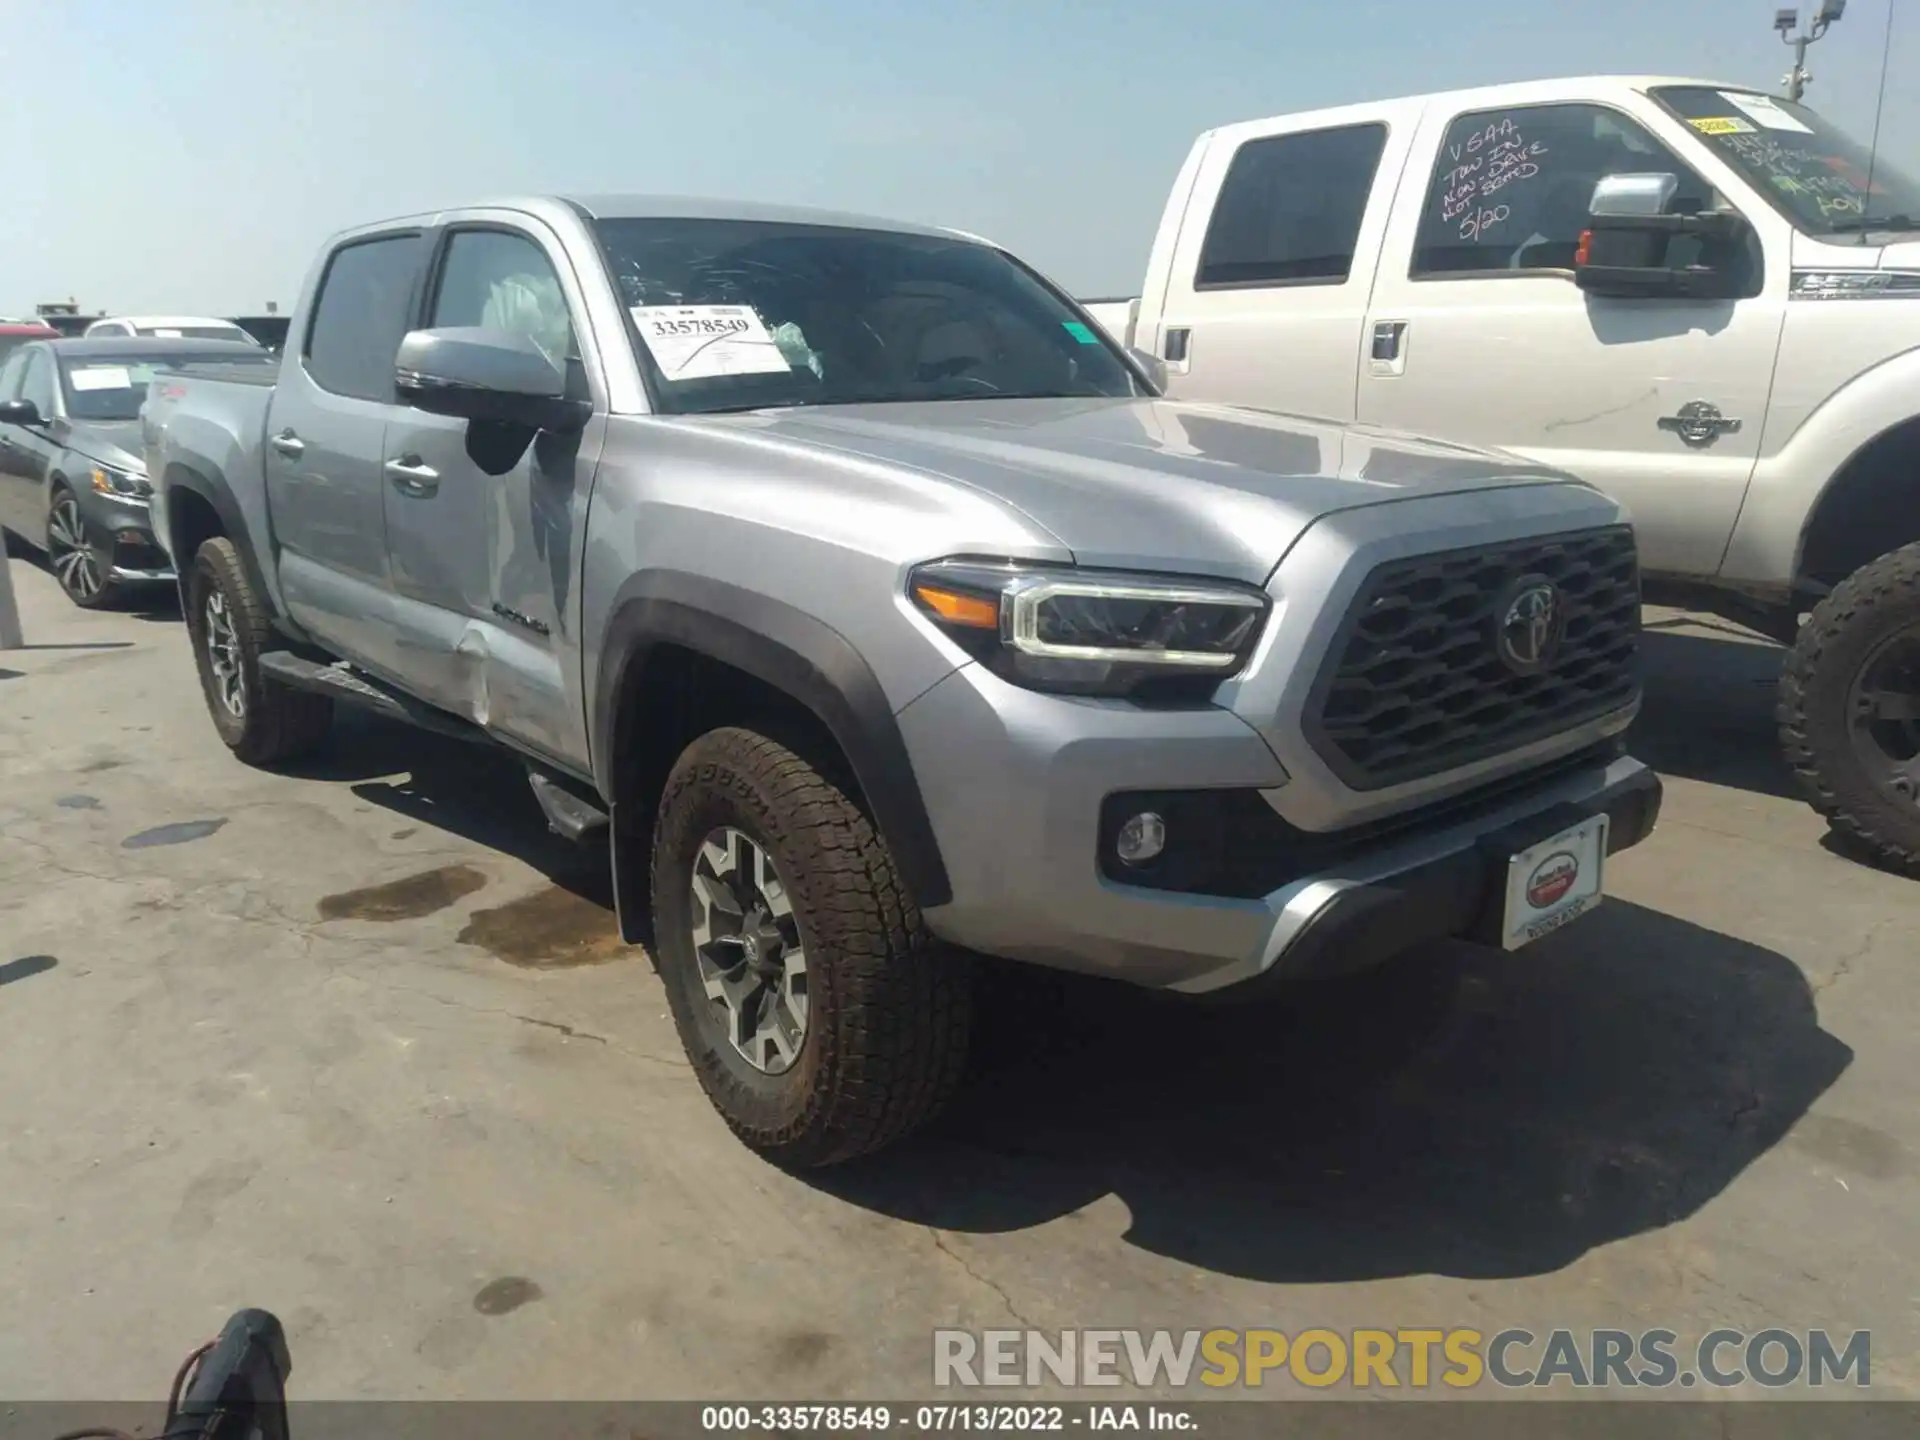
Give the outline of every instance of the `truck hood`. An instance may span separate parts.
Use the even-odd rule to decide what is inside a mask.
[[[994,497],[1055,537],[1083,565],[1211,574],[1262,584],[1301,533],[1323,515],[1420,495],[1572,481],[1570,476],[1510,455],[1389,432],[1232,407],[1153,399],[955,401],[804,408],[701,419],[810,449],[835,452],[946,479]]]

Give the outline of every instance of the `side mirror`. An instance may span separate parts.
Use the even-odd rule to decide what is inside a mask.
[[[432,414],[558,431],[580,428],[591,414],[588,402],[567,398],[565,371],[526,336],[484,327],[448,327],[410,332],[403,338],[395,362],[395,388],[401,401]]]
[[[1128,347],[1128,355],[1147,375],[1150,381],[1157,391],[1164,394],[1169,382],[1169,370],[1164,358],[1138,347]]]
[[[16,400],[0,403],[0,423],[13,424],[32,427],[41,427],[47,424],[46,418],[42,416],[33,402],[28,400]]]
[[[1678,188],[1678,177],[1671,173],[1631,173],[1605,176],[1596,183],[1590,202],[1590,214],[1595,217],[1614,218],[1642,218],[1665,215]]]
[[[1574,264],[1575,285],[1586,293],[1611,298],[1733,299],[1740,295],[1752,233],[1745,218],[1732,211],[1706,211],[1690,214],[1668,214],[1678,183],[1672,174],[1627,174],[1602,178],[1593,191],[1590,225],[1581,237]]]

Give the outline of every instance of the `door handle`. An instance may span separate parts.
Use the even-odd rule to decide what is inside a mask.
[[[1408,322],[1396,320],[1376,322],[1372,327],[1368,355],[1370,371],[1377,375],[1399,375],[1404,373],[1406,361],[1405,342]]]
[[[386,461],[383,468],[398,488],[408,493],[420,495],[432,494],[437,488],[440,478],[437,470],[423,463],[417,455],[408,455]]]
[[[290,459],[298,458],[304,451],[305,444],[290,427],[271,437],[269,443],[273,449],[283,456]]]

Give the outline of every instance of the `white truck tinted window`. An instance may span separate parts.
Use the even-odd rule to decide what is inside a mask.
[[[1384,124],[1370,124],[1248,140],[1239,147],[1230,164],[1208,228],[1195,281],[1196,289],[1291,284],[1341,284],[1350,274],[1357,238],[1387,135]]]
[[[400,341],[412,324],[411,301],[425,238],[415,233],[360,241],[341,247],[331,258],[317,294],[306,339],[305,366],[313,381],[329,392],[361,399],[390,402],[394,399],[393,368]]]
[[[1413,277],[1535,269],[1571,270],[1581,233],[1587,226],[1594,186],[1603,175],[1668,171],[1680,179],[1675,210],[1704,209],[1713,202],[1710,188],[1631,118],[1597,105],[1569,104],[1475,111],[1460,115],[1449,127],[1429,181],[1411,267]]]

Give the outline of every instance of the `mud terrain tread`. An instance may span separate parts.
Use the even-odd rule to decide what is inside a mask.
[[[1834,651],[1860,642],[1860,635],[1904,615],[1920,617],[1920,542],[1895,551],[1857,570],[1820,602],[1802,629],[1783,666],[1776,714],[1783,750],[1803,795],[1839,834],[1870,851],[1883,866],[1920,879],[1920,807],[1905,835],[1899,833],[1898,814],[1855,775],[1844,729],[1837,734],[1824,709],[1842,710],[1853,667],[1843,658],[1836,663]]]

